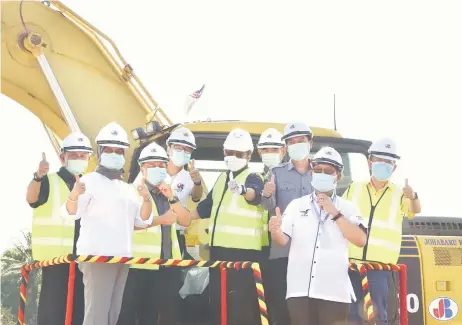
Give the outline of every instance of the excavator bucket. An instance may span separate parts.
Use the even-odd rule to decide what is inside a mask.
[[[123,59],[112,41],[96,28],[58,1],[1,1],[2,43],[1,72],[2,81],[1,92],[25,107],[38,117],[46,126],[49,131],[61,139],[76,128],[72,121],[76,123],[78,129],[93,140],[102,126],[112,121],[116,121],[129,132],[133,129],[145,124],[147,116],[159,122],[161,126],[172,124],[138,79],[129,64]],[[129,158],[136,143],[132,141]]]

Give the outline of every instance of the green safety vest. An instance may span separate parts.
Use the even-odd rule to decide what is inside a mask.
[[[261,250],[262,246],[263,228],[263,224],[265,217],[264,211],[261,207],[248,204],[243,195],[237,195],[228,190],[224,191],[227,176],[226,172],[220,175],[212,191],[213,205],[211,213],[209,228],[209,240],[210,246],[216,246],[228,248],[243,249]],[[247,177],[250,173],[250,169],[246,168],[234,179],[243,185]]]
[[[383,191],[376,204],[374,210],[372,198],[373,193],[369,194],[368,183],[354,182],[344,194],[344,198],[353,202],[359,207],[361,215],[369,225],[368,232],[368,239],[365,247],[361,248],[349,243],[349,256],[351,259],[396,264],[400,255],[402,228],[402,223],[404,215],[401,206],[403,191],[394,184],[390,183]]]
[[[133,236],[132,247],[132,257],[138,257],[159,259],[161,255],[162,243],[162,236],[161,225],[140,230],[136,230]],[[177,236],[175,223],[171,225],[172,256],[176,260],[182,259],[181,253]],[[131,268],[156,270],[159,269],[159,265],[143,264],[132,264]],[[153,199],[152,201],[152,213],[154,216],[158,215],[157,207]]]
[[[47,175],[49,182],[49,194],[47,202],[33,210],[32,231],[32,252],[34,260],[40,261],[47,260],[67,254],[72,254],[73,250],[74,238],[75,216],[62,216],[61,209],[66,202],[69,195],[70,191],[66,184],[57,173],[52,173]]]

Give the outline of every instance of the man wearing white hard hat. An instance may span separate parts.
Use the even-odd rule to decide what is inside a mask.
[[[181,127],[174,130],[170,135],[166,142],[169,159],[167,167],[167,172],[168,176],[165,182],[170,185],[175,194],[180,200],[185,207],[194,208],[203,196],[203,189],[201,176],[199,172],[195,167],[195,161],[191,159],[192,152],[196,149],[196,144],[194,135],[190,130],[184,127]],[[178,232],[178,237],[180,241],[180,247],[183,255],[186,250],[186,246],[184,234],[185,227],[176,224]],[[188,171],[184,168],[188,165]]]
[[[260,205],[261,195],[263,188],[263,177],[250,171],[248,166],[254,147],[251,136],[247,131],[240,129],[233,129],[227,137],[223,146],[224,158],[228,171],[222,173],[218,178],[213,188],[204,200],[200,202],[196,209],[188,215],[178,214],[178,220],[181,225],[188,226],[192,220],[210,218],[209,233],[210,259],[226,261],[253,261],[260,262],[262,258],[262,240],[264,212]],[[250,268],[238,271],[228,269],[228,305],[234,307],[228,311],[229,324],[239,324],[246,325],[261,324],[253,276]],[[212,321],[214,325],[220,324],[220,279],[219,270],[212,268],[210,272],[210,301],[212,305]]]
[[[81,220],[80,236],[77,242],[77,255],[89,255],[127,257],[132,256],[132,238],[135,227],[144,228],[150,225],[152,221],[152,202],[147,186],[142,182],[137,188],[138,196],[131,186],[124,182],[122,176],[124,172],[125,152],[129,145],[127,133],[118,123],[112,122],[101,129],[96,138],[98,158],[98,166],[96,171],[85,175],[80,178],[76,175],[76,181],[66,203],[66,208],[69,214]],[[83,325],[116,325],[119,316],[125,284],[129,269],[129,265],[85,262],[80,262],[79,267],[83,274],[83,280],[85,287],[85,313]]]
[[[309,154],[311,150],[313,133],[310,128],[306,125],[302,123],[289,123],[284,130],[284,134],[281,139],[285,142],[290,160],[288,163],[282,164],[273,168],[270,181],[265,184],[262,200],[262,205],[264,209],[269,211],[270,215],[274,215],[276,206],[283,212],[291,201],[311,193],[313,189],[311,185],[312,175],[310,168]],[[281,247],[271,244],[269,262],[266,274],[267,283],[266,288],[269,316],[272,324],[278,324],[290,325],[290,321],[285,303],[286,287],[286,280],[289,246]]]
[[[174,259],[178,260],[182,259],[176,228],[176,213],[171,209],[180,204],[179,199],[174,196],[170,187],[164,183],[167,175],[167,166],[169,159],[165,150],[156,143],[152,142],[142,149],[137,162],[142,170],[146,170],[146,183],[152,198],[153,220],[152,227],[136,231],[133,237],[132,256],[159,259]],[[158,324],[176,324],[177,318],[180,313],[179,308],[180,268],[143,264],[131,265],[124,293],[122,307],[117,325],[132,325],[137,320],[136,325],[145,325]],[[142,171],[133,182],[135,189],[142,181]]]
[[[367,225],[360,215],[358,207],[351,202],[336,195],[336,186],[341,177],[343,166],[341,155],[335,149],[328,147],[324,147],[317,152],[312,161],[312,184],[314,192],[292,201],[282,214],[279,208],[276,208],[276,215],[271,218],[269,226],[273,242],[281,246],[290,245],[287,279],[287,304],[292,325],[342,325],[346,323],[352,290],[348,274],[349,267],[348,248],[349,243],[361,247],[366,243]]]
[[[406,179],[403,189],[389,180],[397,166],[396,162],[400,159],[395,142],[387,137],[373,143],[370,148],[368,161],[371,177],[367,182],[353,182],[344,194],[344,198],[352,201],[358,205],[369,226],[369,234],[365,248],[350,247],[350,257],[353,262],[368,261],[390,264],[396,264],[400,255],[403,216],[407,216],[411,218],[421,211],[420,201],[417,194],[409,185]],[[389,324],[387,312],[388,290],[391,283],[391,273],[387,271],[368,271],[369,289],[375,312],[377,325]],[[362,324],[361,311],[363,303],[361,298],[351,306],[349,319],[351,324]],[[362,297],[361,280],[358,272],[350,271],[351,280],[357,296]]]
[[[75,183],[75,175],[81,175],[86,171],[90,156],[93,152],[90,141],[86,136],[79,132],[73,132],[63,140],[60,158],[62,166],[57,173],[49,173],[49,164],[46,159],[45,153],[42,154],[42,160],[39,164],[38,170],[34,174],[34,178],[28,186],[26,198],[28,203],[33,209],[32,236],[32,252],[34,260],[41,261],[68,254],[75,254],[75,245],[79,236],[80,226],[80,221],[62,215],[60,207],[66,202],[67,198]],[[42,268],[42,281],[38,309],[38,324],[63,325],[65,317],[69,270],[69,264],[62,264]],[[84,300],[82,274],[79,270],[75,270],[75,279],[73,313],[73,325],[83,324]]]

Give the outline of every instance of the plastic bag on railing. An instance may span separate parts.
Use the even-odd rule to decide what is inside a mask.
[[[192,268],[187,271],[184,281],[184,283],[179,292],[180,296],[184,299],[190,295],[199,295],[203,293],[209,282],[209,268],[205,267],[200,267],[196,268]]]

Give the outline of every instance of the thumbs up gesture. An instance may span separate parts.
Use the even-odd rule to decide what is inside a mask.
[[[199,172],[195,167],[195,161],[196,160],[192,159],[189,164],[189,173],[191,178],[195,185],[199,186],[200,184],[201,186],[201,176]]]
[[[141,169],[142,177],[137,189],[140,196],[142,196],[145,201],[147,201],[151,199],[150,194],[146,184],[147,172],[145,167],[142,167]]]
[[[75,175],[75,182],[70,197],[71,195],[72,200],[77,200],[78,197],[86,192],[86,187],[84,183],[80,181],[80,177],[77,175]]]
[[[405,186],[403,188],[404,197],[410,199],[414,199],[415,197],[415,193],[411,186],[410,186],[407,177],[405,180]]]
[[[237,180],[234,179],[232,170],[231,172],[230,170],[229,176],[228,189],[233,193],[239,195],[244,194],[246,193],[246,189],[244,185],[240,184]]]
[[[49,164],[47,160],[46,161],[46,156],[44,152],[42,152],[42,160],[40,161],[38,169],[36,173],[37,175],[37,177],[41,178],[48,174],[49,168]]]
[[[273,175],[272,174],[270,182],[267,182],[264,186],[263,195],[268,198],[271,197],[276,190],[275,180],[275,176]]]
[[[282,216],[279,208],[277,206],[275,212],[276,212],[276,216],[272,216],[269,222],[269,231],[273,234],[279,232],[282,224]]]
[[[170,185],[167,184],[163,182],[158,185],[157,186],[157,187],[164,197],[165,197],[169,200],[172,200],[174,195]]]

